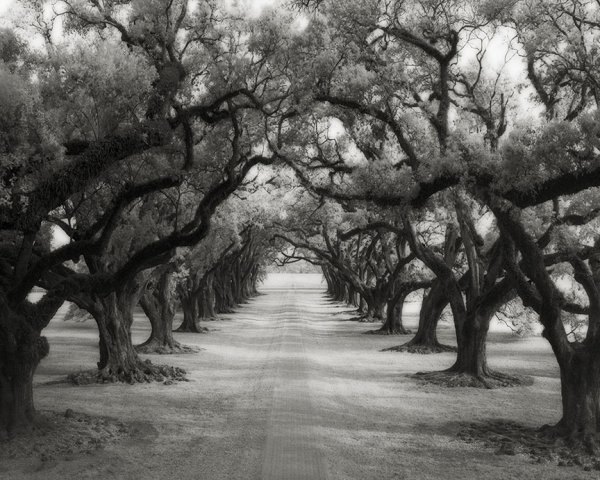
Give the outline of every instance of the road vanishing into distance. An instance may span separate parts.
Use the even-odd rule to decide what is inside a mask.
[[[481,444],[466,443],[456,436],[462,424],[493,419],[507,419],[534,427],[556,421],[560,406],[558,371],[547,343],[541,338],[517,339],[503,331],[491,331],[487,353],[492,367],[534,376],[534,386],[495,390],[463,388],[449,389],[420,383],[411,376],[417,371],[441,370],[452,364],[455,354],[419,355],[381,351],[385,348],[406,342],[411,336],[363,335],[380,325],[355,322],[356,310],[328,299],[321,275],[270,274],[259,288],[260,294],[230,313],[203,324],[211,331],[207,334],[175,333],[178,342],[197,348],[196,354],[146,355],[153,363],[173,365],[187,369],[189,382],[138,384],[103,384],[74,387],[63,382],[67,374],[94,367],[98,359],[98,334],[94,322],[65,322],[59,314],[45,331],[52,349],[35,374],[37,409],[62,413],[69,409],[92,417],[101,416],[133,426],[132,435],[84,453],[63,454],[74,437],[42,439],[65,447],[38,460],[14,458],[0,463],[0,478],[36,480],[89,479],[157,480],[166,478],[214,480],[328,480],[466,479],[595,479],[580,469],[563,468],[557,473],[553,464],[535,464],[525,456],[500,455]],[[138,311],[131,331],[135,345],[149,337],[148,320]],[[415,329],[419,304],[408,302],[404,310],[407,327]],[[445,344],[454,341],[451,321],[441,324],[438,335]]]
[[[272,384],[269,389],[273,392],[265,446],[262,473],[262,478],[266,480],[288,479],[293,480],[320,480],[328,478],[322,451],[319,447],[319,439],[315,433],[315,427],[319,425],[324,414],[314,402],[311,395],[309,380],[319,374],[312,366],[307,356],[305,343],[314,343],[314,338],[320,334],[309,311],[322,303],[322,291],[308,288],[298,288],[294,285],[285,290],[272,289],[265,291],[265,295],[256,301],[265,315],[264,320],[267,325],[276,325],[275,329],[270,332],[271,340],[265,357],[272,373],[269,377]]]

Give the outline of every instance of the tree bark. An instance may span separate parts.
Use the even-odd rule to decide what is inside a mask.
[[[456,362],[448,371],[451,372],[467,374],[482,379],[492,374],[487,365],[486,347],[486,343],[490,322],[494,312],[476,312],[467,312],[467,318],[462,327],[462,331],[461,340],[458,344],[458,352]]]
[[[443,286],[440,281],[435,281],[430,290],[425,296],[423,300],[419,316],[419,322],[417,331],[415,335],[410,341],[403,345],[389,349],[397,351],[405,351],[413,353],[435,353],[451,351],[456,351],[456,348],[442,344],[438,341],[437,334],[437,327],[443,311],[448,304],[448,301],[444,293]]]
[[[45,337],[39,336],[39,332],[33,332],[25,338],[21,338],[13,352],[2,351],[0,363],[0,439],[14,436],[19,430],[29,428],[35,419],[35,413],[33,391],[33,377],[36,369],[40,362],[49,352],[48,342]]]
[[[139,353],[157,353],[161,354],[176,353],[191,351],[190,347],[185,347],[178,342],[173,337],[173,322],[175,314],[175,307],[172,289],[172,271],[168,271],[161,273],[155,284],[148,285],[140,300],[140,305],[151,323],[151,333],[149,338],[142,344],[137,346],[136,349]]]
[[[210,272],[205,278],[204,287],[200,296],[202,308],[201,309],[201,315],[203,318],[207,318],[211,319],[216,317],[215,306],[215,301],[214,278]]]
[[[96,322],[99,332],[99,344],[100,358],[97,364],[98,371],[93,373],[87,372],[80,372],[69,375],[69,379],[76,384],[85,384],[97,382],[126,382],[132,384],[138,382],[163,381],[165,377],[180,380],[185,380],[185,371],[179,368],[162,365],[152,365],[149,360],[141,360],[132,342],[131,331],[134,310],[139,301],[142,290],[142,284],[132,280],[122,289],[103,297],[93,295],[93,304],[85,306]]]
[[[378,320],[383,322],[386,318],[386,302],[385,298],[373,289],[369,289],[363,292],[363,296],[366,304],[366,313],[361,316],[359,320],[371,322]]]
[[[554,426],[545,428],[556,435],[576,441],[582,441],[593,450],[597,450],[596,440],[600,430],[600,356],[589,348],[583,347],[567,359],[559,361],[561,377],[561,388],[563,413],[561,420]]]
[[[337,302],[342,302],[343,300],[344,295],[343,290],[343,285],[339,279],[340,278],[338,278],[334,276],[333,279],[332,284],[333,282],[332,288],[333,290],[331,295],[333,300]]]
[[[373,331],[369,333],[372,333],[390,335],[405,335],[411,332],[405,328],[403,324],[403,309],[405,300],[408,295],[408,292],[403,292],[393,297],[389,302],[388,300],[386,319],[382,327],[378,330]]]
[[[366,301],[363,294],[359,294],[359,304],[358,309],[359,313],[363,314],[363,315],[367,314],[368,310],[367,302]]]
[[[20,429],[30,428],[35,418],[35,413],[33,391],[33,377],[36,369],[42,359],[49,354],[49,345],[46,338],[41,336],[41,332],[48,324],[57,311],[64,302],[62,298],[47,294],[35,305],[26,300],[14,308],[9,305],[4,294],[0,291],[0,439],[14,436]]]
[[[376,296],[376,303],[374,319],[381,321],[385,321],[386,317],[386,311],[387,303],[385,299],[380,296]]]
[[[139,381],[143,370],[143,362],[139,357],[132,343],[131,334],[131,327],[133,320],[133,311],[139,299],[137,289],[126,288],[121,291],[111,293],[105,297],[97,297],[90,312],[97,323],[100,336],[99,346],[100,350],[100,359],[98,363],[98,368],[101,376],[114,381],[118,380],[132,382]]]
[[[183,322],[176,331],[179,332],[200,333],[204,333],[208,330],[201,326],[201,321],[198,306],[198,300],[193,293],[187,292],[180,288],[179,293],[180,301],[183,313]]]

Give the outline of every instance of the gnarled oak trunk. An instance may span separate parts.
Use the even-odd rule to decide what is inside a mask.
[[[10,307],[4,296],[0,291],[0,439],[15,435],[22,428],[29,428],[33,422],[35,413],[33,391],[33,377],[36,369],[42,359],[49,354],[49,345],[46,338],[41,336],[41,332],[47,325],[65,300],[47,293],[36,305],[25,300],[16,307]]]
[[[199,313],[199,307],[197,298],[192,294],[181,291],[179,293],[180,302],[183,313],[183,322],[176,331],[179,332],[202,333],[206,330],[201,325],[201,321]]]
[[[437,334],[437,327],[442,314],[448,303],[441,281],[435,281],[429,291],[425,296],[422,303],[419,315],[419,322],[417,331],[414,337],[407,343],[396,347],[392,347],[387,350],[400,351],[404,351],[412,353],[437,353],[451,351],[456,351],[456,348],[442,344],[438,341]]]
[[[378,330],[373,331],[368,333],[388,335],[403,335],[408,334],[411,332],[405,328],[403,324],[403,309],[405,300],[408,295],[408,292],[402,292],[389,300],[387,306],[386,319],[382,327]]]
[[[91,313],[97,324],[100,338],[99,344],[100,358],[97,364],[98,372],[81,372],[72,374],[68,377],[74,384],[84,384],[98,382],[115,382],[119,381],[130,383],[156,381],[161,381],[166,378],[180,380],[185,380],[185,371],[179,368],[162,365],[154,365],[148,360],[142,360],[133,346],[131,336],[131,327],[133,320],[133,311],[138,302],[142,286],[132,282],[117,292],[113,292],[104,297],[94,296],[94,302],[85,308]]]
[[[173,338],[173,322],[175,314],[175,303],[173,298],[172,271],[166,271],[159,276],[156,282],[148,285],[140,300],[140,304],[151,325],[151,333],[149,338],[142,344],[136,347],[137,351],[141,353],[158,353],[160,354],[179,353],[193,350],[188,347],[183,346]]]
[[[559,361],[561,377],[562,411],[562,418],[556,425],[545,429],[555,435],[569,439],[576,442],[584,442],[586,446],[596,451],[598,447],[597,442],[600,431],[600,355],[590,347],[581,346],[578,350],[569,357]]]
[[[468,312],[466,320],[462,326],[462,331],[459,337],[457,358],[455,364],[447,371],[472,375],[478,378],[483,378],[489,375],[490,371],[487,364],[486,347],[487,333],[488,335],[490,321],[493,313]]]
[[[435,383],[452,386],[466,386],[492,388],[529,384],[533,381],[529,378],[497,372],[490,369],[487,362],[486,347],[487,336],[491,320],[497,309],[499,303],[483,302],[475,307],[464,312],[464,317],[456,317],[459,312],[453,311],[456,331],[458,349],[457,358],[453,366],[446,370],[439,372],[428,372],[416,374],[420,377]]]
[[[33,377],[36,369],[40,362],[49,352],[49,348],[46,338],[34,333],[26,336],[30,338],[22,338],[17,343],[15,352],[0,352],[1,357],[0,364],[0,438],[13,435],[23,428],[27,428],[33,423],[35,411],[33,393]]]
[[[121,292],[109,294],[105,297],[97,297],[91,313],[97,324],[99,331],[100,339],[99,343],[100,355],[98,366],[100,376],[111,380],[130,381],[136,381],[142,369],[142,361],[139,357],[132,343],[131,334],[131,327],[133,320],[133,311],[138,301],[139,297],[136,291],[125,288]]]
[[[203,285],[199,293],[198,298],[199,315],[201,318],[212,319],[216,317],[215,306],[215,300],[214,279],[212,274],[208,273],[203,280]]]

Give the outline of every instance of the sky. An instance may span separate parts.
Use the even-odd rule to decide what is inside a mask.
[[[266,5],[274,3],[274,0],[248,0],[247,3],[251,6],[251,10],[258,11]],[[0,15],[3,15],[7,13],[10,7],[10,6],[14,4],[16,0],[0,0]]]
[[[6,13],[11,5],[14,3],[14,0],[0,0],[0,15],[2,15]]]

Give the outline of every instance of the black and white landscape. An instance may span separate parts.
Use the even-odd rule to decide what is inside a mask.
[[[0,479],[250,479],[596,479],[600,474],[600,6],[599,0],[0,0]]]

